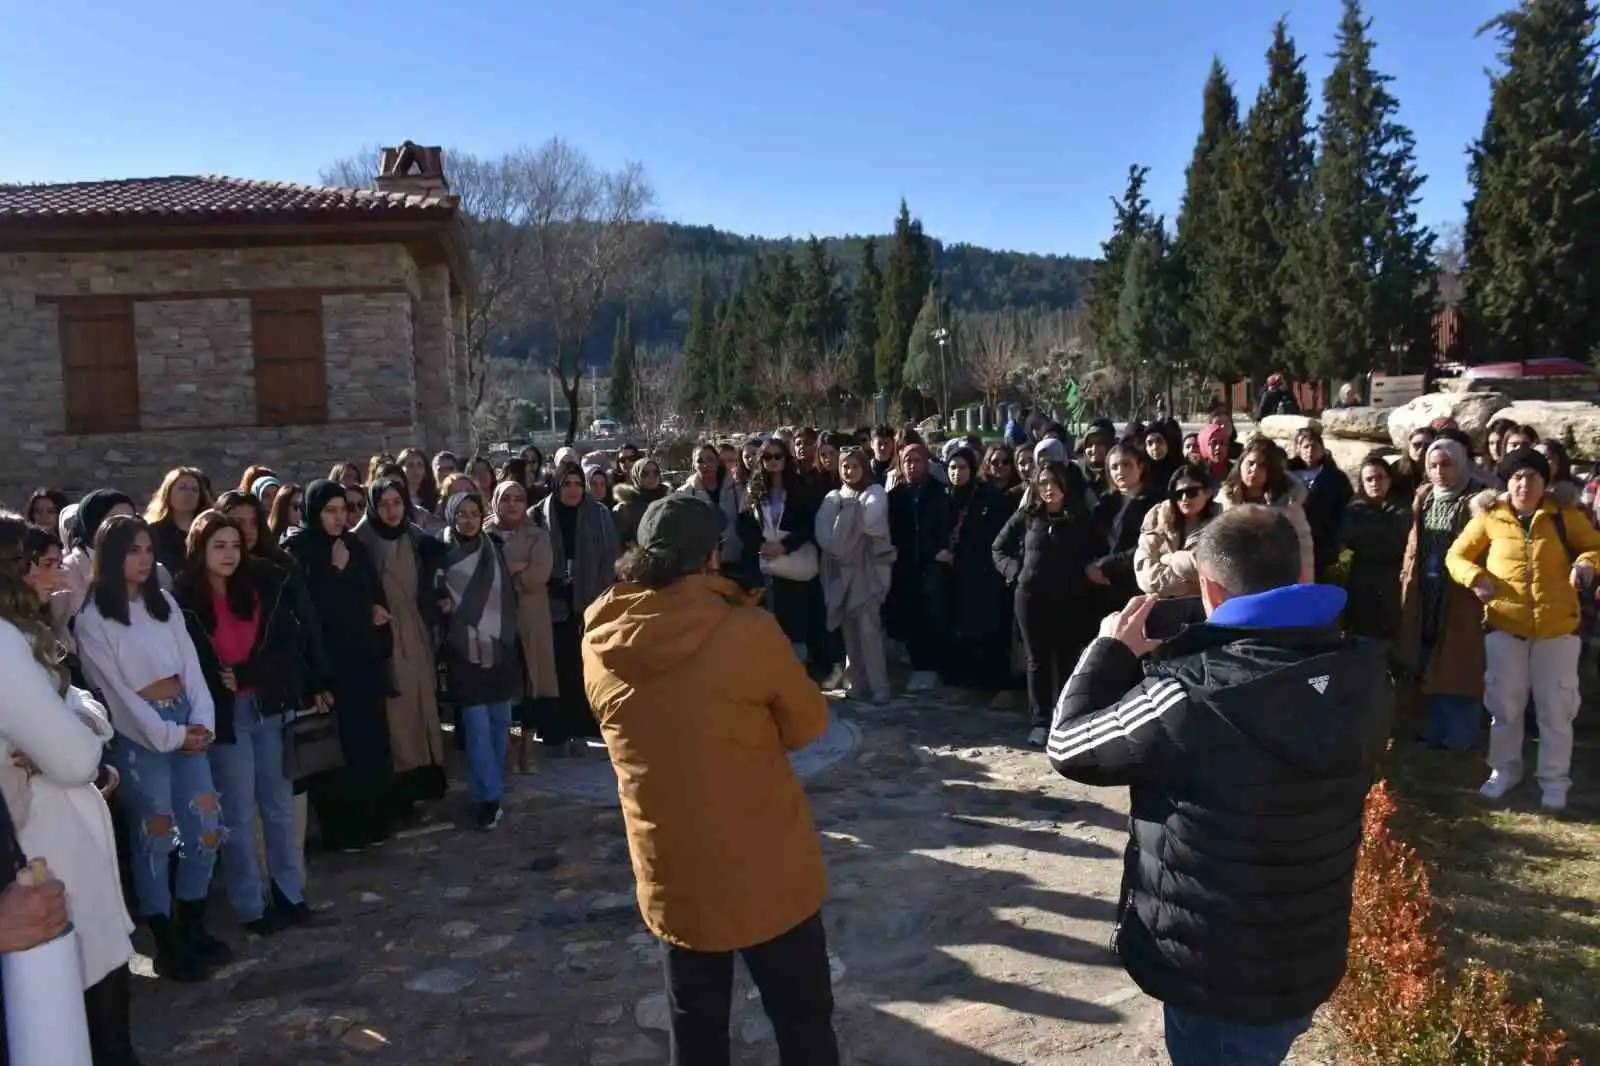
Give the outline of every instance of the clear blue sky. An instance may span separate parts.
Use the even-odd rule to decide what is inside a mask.
[[[363,145],[412,139],[489,153],[561,134],[605,165],[638,159],[653,177],[665,217],[769,236],[885,231],[903,194],[937,237],[1020,250],[1093,254],[1110,226],[1108,197],[1120,191],[1129,162],[1149,164],[1156,210],[1175,213],[1198,123],[1202,85],[1213,53],[1229,67],[1246,104],[1258,88],[1273,19],[1287,14],[1318,96],[1339,14],[1339,0],[770,0],[603,0],[448,3],[285,0],[99,0],[0,0],[5,72],[0,79],[0,181],[39,181],[197,173],[312,181],[322,165]],[[1379,68],[1391,74],[1428,180],[1423,216],[1432,224],[1460,219],[1466,189],[1464,148],[1481,127],[1494,44],[1474,31],[1511,0],[1369,0]]]

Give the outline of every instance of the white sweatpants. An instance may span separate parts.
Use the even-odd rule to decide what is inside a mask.
[[[1577,673],[1582,641],[1575,635],[1538,640],[1521,639],[1502,632],[1489,632],[1485,638],[1486,662],[1485,705],[1491,715],[1488,765],[1514,781],[1522,777],[1526,710],[1531,690],[1539,729],[1536,777],[1544,792],[1565,797],[1571,782],[1569,774],[1573,745],[1573,724],[1581,703]]]
[[[847,684],[858,698],[864,689],[871,699],[886,699],[891,695],[879,608],[877,604],[872,604],[854,613],[844,616],[841,625],[847,660]]]

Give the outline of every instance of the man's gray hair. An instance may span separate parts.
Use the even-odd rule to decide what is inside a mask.
[[[1197,569],[1204,576],[1219,583],[1233,596],[1251,595],[1299,583],[1302,571],[1300,539],[1294,526],[1282,510],[1262,505],[1246,504],[1228,510],[1203,527],[1193,550]]]

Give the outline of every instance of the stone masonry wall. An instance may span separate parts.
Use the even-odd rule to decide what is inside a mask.
[[[324,475],[335,460],[362,461],[372,453],[422,440],[434,448],[445,445],[418,424],[417,346],[422,323],[448,321],[448,287],[443,308],[435,301],[421,300],[413,329],[413,297],[424,296],[421,275],[406,248],[399,244],[114,253],[0,255],[0,427],[0,503],[14,507],[31,488],[45,484],[76,491],[111,484],[139,497],[153,490],[165,470],[180,463],[201,465],[219,488],[229,486],[250,461],[268,462],[297,479]],[[151,295],[214,292],[217,297],[135,301],[134,310],[140,381],[141,433],[78,437],[65,435],[57,307],[36,297],[105,294]],[[329,397],[329,425],[279,428],[256,428],[249,293],[256,290],[355,287],[404,286],[399,293],[324,296],[322,305]],[[449,407],[448,380],[430,402]]]

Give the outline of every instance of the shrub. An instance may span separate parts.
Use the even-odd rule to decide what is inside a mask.
[[[1414,851],[1393,835],[1389,825],[1396,804],[1381,781],[1370,792],[1366,806],[1361,853],[1354,886],[1349,968],[1332,1001],[1334,1016],[1359,1062],[1385,1066],[1561,1066],[1566,1036],[1546,1027],[1541,1003],[1517,1004],[1510,994],[1506,978],[1478,962],[1472,962],[1452,981],[1437,939],[1426,870]]]

